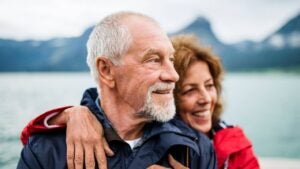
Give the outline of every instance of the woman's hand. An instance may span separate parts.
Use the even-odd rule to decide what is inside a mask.
[[[190,169],[184,166],[179,162],[175,160],[172,156],[172,155],[169,154],[168,157],[169,164],[171,165],[172,169]],[[168,169],[168,168],[158,165],[151,165],[151,166],[146,169]]]
[[[58,115],[54,117],[49,120],[49,124],[66,124],[67,128],[66,135],[67,155],[67,159],[68,169],[82,169],[84,164],[86,169],[95,169],[95,158],[97,162],[99,169],[107,169],[106,155],[111,156],[113,155],[113,151],[109,147],[104,137],[103,133],[103,129],[101,125],[94,115],[90,111],[87,107],[83,106],[75,106],[77,107],[68,108]]]

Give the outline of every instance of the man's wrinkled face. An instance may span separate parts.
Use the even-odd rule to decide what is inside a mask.
[[[158,26],[148,21],[140,21],[138,22],[127,22],[128,27],[132,35],[132,43],[128,51],[122,58],[122,64],[116,66],[115,70],[116,74],[115,78],[116,80],[116,85],[120,100],[128,105],[136,111],[137,115],[145,117],[150,120],[163,121],[168,121],[174,116],[175,112],[174,100],[172,91],[173,91],[175,83],[179,78],[173,66],[173,56],[174,50],[168,38],[161,30]]]

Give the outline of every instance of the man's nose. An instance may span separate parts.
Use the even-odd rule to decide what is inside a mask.
[[[169,60],[164,64],[162,73],[161,74],[161,80],[164,81],[173,82],[177,82],[179,80],[179,76],[174,67],[173,63]]]

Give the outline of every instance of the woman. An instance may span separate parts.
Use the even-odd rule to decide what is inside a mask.
[[[195,129],[206,134],[213,142],[217,154],[218,168],[227,168],[231,169],[242,168],[259,168],[259,164],[253,152],[251,143],[244,134],[241,128],[227,125],[219,119],[222,111],[221,92],[221,82],[223,71],[221,63],[218,57],[213,55],[213,53],[207,48],[201,47],[196,38],[189,35],[183,35],[173,38],[172,42],[176,51],[175,56],[175,68],[180,77],[179,81],[177,82],[174,94],[176,105],[177,114],[181,117],[181,119]]]
[[[181,35],[173,38],[172,42],[175,49],[175,58],[174,65],[181,79],[176,83],[176,87],[174,93],[177,111],[177,116],[190,126],[198,131],[206,134],[213,142],[216,151],[219,169],[224,168],[234,169],[241,168],[245,169],[249,168],[254,169],[259,168],[258,161],[253,152],[252,145],[243,132],[241,128],[227,125],[219,119],[222,111],[221,92],[221,82],[223,71],[221,63],[218,57],[213,54],[211,50],[200,45],[195,37],[191,35]],[[88,118],[86,115],[91,113],[77,113],[79,117],[77,121],[73,113],[72,116],[64,117],[66,113],[62,113],[55,117],[49,122],[52,124],[65,124],[67,119],[73,118],[73,123],[74,124],[78,124]],[[26,141],[30,133],[40,131],[43,126],[46,115],[44,115],[39,117],[29,124],[22,134],[24,140]],[[80,130],[90,131],[86,128],[97,128],[93,126],[82,125]],[[48,117],[54,116],[52,112],[59,112],[57,110],[46,113]],[[105,146],[106,152],[109,154],[113,154],[109,149]],[[83,112],[88,112],[90,111],[84,108]],[[67,137],[72,138],[72,134],[68,134]],[[68,128],[72,123],[67,123]],[[89,137],[85,137],[85,140],[89,140]],[[69,113],[75,112],[77,110],[73,110]],[[98,139],[102,135],[98,134]],[[85,124],[93,124],[94,122]],[[38,125],[42,123],[42,127]],[[97,132],[92,136],[97,135]],[[77,127],[71,127],[72,129]]]

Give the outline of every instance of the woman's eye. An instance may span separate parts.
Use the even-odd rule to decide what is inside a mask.
[[[215,87],[213,83],[209,83],[211,84],[207,84],[206,87],[207,89],[211,89]]]
[[[194,90],[193,88],[185,90],[182,92],[183,95],[192,93]]]

